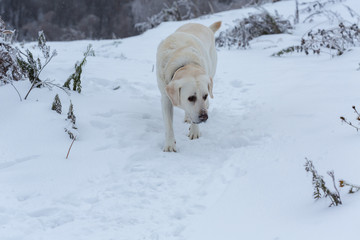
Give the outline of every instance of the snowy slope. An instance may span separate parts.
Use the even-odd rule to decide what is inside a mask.
[[[304,171],[305,156],[313,160],[316,168],[330,184],[326,171],[334,169],[336,177],[360,184],[359,133],[340,123],[339,116],[353,117],[352,105],[359,105],[360,72],[356,70],[360,61],[360,49],[356,48],[340,57],[293,55],[278,58],[269,56],[280,49],[298,43],[305,31],[315,26],[329,26],[321,17],[314,22],[298,25],[292,35],[286,34],[262,37],[252,41],[252,48],[248,50],[219,50],[217,73],[214,82],[214,98],[210,103],[209,120],[200,126],[202,138],[192,141],[187,138],[188,126],[183,121],[183,111],[175,109],[174,127],[179,153],[162,153],[164,134],[160,104],[160,94],[157,87],[154,69],[157,44],[184,22],[164,23],[140,36],[119,40],[62,42],[51,42],[51,47],[59,52],[42,75],[62,84],[73,71],[74,63],[81,58],[89,42],[93,45],[97,56],[90,57],[84,70],[82,94],[72,92],[70,97],[60,90],[35,89],[26,101],[21,102],[10,84],[0,87],[0,119],[1,127],[0,150],[0,239],[55,240],[71,239],[102,240],[119,239],[123,240],[224,239],[358,239],[358,224],[360,220],[360,194],[347,195],[345,189],[341,190],[344,206],[329,208],[327,199],[315,202],[312,198],[311,176]],[[193,21],[208,25],[221,19],[224,24],[222,30],[233,24],[234,19],[246,16],[257,9],[240,9],[200,18]],[[80,135],[73,145],[69,159],[65,157],[71,142],[64,130],[70,99],[73,103]],[[285,17],[292,16],[295,8],[292,0],[264,6],[270,11],[276,10]],[[50,110],[55,93],[59,93],[63,106],[62,116]],[[24,81],[15,84],[23,97],[31,84]],[[330,7],[353,21],[340,2]],[[356,0],[343,2],[360,13],[360,3]]]

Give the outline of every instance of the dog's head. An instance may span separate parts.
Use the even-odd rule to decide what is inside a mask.
[[[207,110],[209,106],[209,97],[213,98],[212,90],[213,86],[212,78],[205,74],[201,74],[197,75],[188,75],[178,76],[178,78],[173,80],[166,86],[166,90],[167,94],[171,101],[173,105],[178,107],[184,110],[190,118],[191,122],[197,124],[203,122],[205,122],[208,118]]]

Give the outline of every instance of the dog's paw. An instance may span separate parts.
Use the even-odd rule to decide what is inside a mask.
[[[165,152],[177,152],[176,146],[176,142],[175,141],[173,142],[167,142],[164,147],[163,150]]]
[[[186,123],[187,123],[191,124],[192,122],[188,116],[189,115],[185,114],[184,121]]]
[[[191,133],[191,131],[188,136],[190,139],[191,140],[198,139],[200,136],[200,132],[195,133]]]
[[[197,139],[200,137],[200,133],[198,125],[195,124],[191,124],[190,128],[189,129],[189,133],[188,137],[192,140]]]

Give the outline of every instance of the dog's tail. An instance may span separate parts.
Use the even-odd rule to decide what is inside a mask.
[[[216,22],[209,26],[210,29],[215,33],[221,26],[222,22],[221,21],[217,21],[219,22]]]

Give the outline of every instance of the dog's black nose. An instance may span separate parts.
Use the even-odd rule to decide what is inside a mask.
[[[199,116],[199,118],[201,122],[205,122],[208,118],[208,117],[207,113],[201,113]]]

